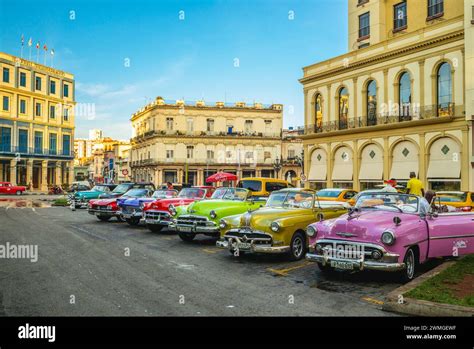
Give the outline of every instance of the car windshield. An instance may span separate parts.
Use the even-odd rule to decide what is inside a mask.
[[[147,190],[145,189],[131,189],[122,196],[124,197],[128,197],[133,198],[142,197],[147,195]]]
[[[385,192],[376,192],[372,193],[364,193],[359,196],[355,205],[355,208],[361,210],[382,210],[406,213],[417,213],[420,209],[420,200],[417,196],[404,194]]]
[[[247,190],[242,188],[218,188],[214,193],[212,196],[212,199],[236,200],[240,201],[244,201],[247,197]]]
[[[321,190],[317,192],[317,196],[321,198],[336,198],[340,195],[341,191],[339,190]]]
[[[130,185],[126,184],[121,184],[119,185],[111,192],[116,193],[123,193],[127,192],[130,188]]]
[[[203,198],[205,194],[206,193],[204,189],[196,188],[184,188],[186,189],[182,189],[178,196],[180,198],[193,198],[191,199],[198,198]]]
[[[304,208],[311,208],[313,204],[314,195],[310,192],[301,192],[295,191],[297,192],[275,192],[271,194],[266,204],[267,207],[281,207]]]
[[[156,190],[153,194],[152,198],[172,198],[177,196],[177,191],[175,190]]]
[[[92,189],[94,191],[107,192],[111,191],[109,189],[109,187],[105,186],[94,186]]]
[[[238,185],[239,188],[243,188],[247,189],[251,191],[257,192],[261,191],[262,187],[262,183],[261,181],[253,180],[241,180]]]
[[[445,192],[441,192],[437,194],[436,201],[447,202],[455,203],[456,202],[466,202],[467,200],[467,193],[461,193],[451,192],[447,193]]]

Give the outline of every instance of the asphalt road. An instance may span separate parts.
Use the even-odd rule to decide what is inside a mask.
[[[36,263],[23,259],[0,259],[0,315],[15,316],[147,316],[213,315],[220,316],[270,316],[274,315],[287,316],[301,315],[314,316],[394,316],[381,310],[381,303],[386,294],[400,285],[393,274],[371,272],[351,274],[341,273],[326,279],[315,264],[305,261],[289,262],[282,256],[246,256],[238,260],[228,252],[216,248],[214,240],[202,236],[190,244],[183,242],[172,232],[152,233],[144,227],[132,227],[114,220],[104,223],[82,210],[74,212],[67,208],[51,207],[29,202],[25,204],[0,205],[0,244],[38,245],[38,259]]]

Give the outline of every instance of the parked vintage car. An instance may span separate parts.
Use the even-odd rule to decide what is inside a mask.
[[[185,241],[192,241],[198,233],[214,237],[219,239],[220,233],[218,223],[221,218],[249,211],[252,211],[264,206],[266,201],[252,198],[249,190],[241,188],[226,187],[216,188],[210,200],[206,200],[195,202],[187,206],[178,206],[169,210],[175,218],[175,227],[180,238]]]
[[[461,211],[467,212],[474,211],[474,192],[452,191],[441,191],[436,193],[436,199],[434,203],[453,207]]]
[[[142,189],[140,188],[148,189],[154,192],[155,188],[155,187],[153,183],[136,183],[130,182],[132,183],[123,183],[116,186],[115,189],[110,192],[105,192],[99,195],[99,199],[116,198],[121,197],[122,195],[126,193],[130,190],[133,189]]]
[[[237,257],[247,253],[289,254],[291,260],[299,260],[304,257],[307,250],[307,241],[305,230],[309,224],[320,220],[334,218],[346,213],[349,205],[341,202],[329,201],[319,201],[313,190],[291,188],[273,192],[264,207],[253,212],[248,212],[240,215],[223,218],[218,222],[221,230],[221,238],[215,245],[228,250]]]
[[[358,192],[354,190],[350,189],[328,188],[320,190],[317,193],[318,199],[321,201],[336,201],[347,202],[357,195]]]
[[[4,194],[7,195],[21,195],[26,191],[26,187],[22,186],[15,186],[13,185],[9,182],[0,182],[0,195]]]
[[[121,217],[130,225],[135,226],[139,224],[143,216],[143,209],[145,204],[153,201],[158,199],[171,198],[176,197],[179,193],[175,190],[170,190],[166,189],[153,191],[148,189],[131,189],[134,191],[134,197],[130,198],[121,198],[117,199],[117,205],[119,206],[120,210]]]
[[[363,270],[367,269],[400,272],[403,279],[408,281],[414,278],[419,264],[425,262],[431,258],[454,256],[474,253],[474,213],[460,212],[442,213],[434,212],[431,206],[425,199],[413,195],[375,191],[377,192],[366,192],[359,196],[355,206],[348,213],[336,219],[319,222],[309,225],[307,229],[310,245],[310,252],[305,256],[308,260],[317,262],[322,272],[330,272],[336,269],[351,270]]]
[[[165,227],[169,227],[172,223],[172,216],[169,210],[171,206],[173,210],[177,207],[191,204],[191,203],[211,197],[215,189],[214,187],[210,186],[195,186],[197,187],[185,188],[180,191],[177,197],[172,198],[159,199],[144,205],[143,212],[146,225],[153,232],[159,232]]]
[[[250,177],[248,178],[243,178],[237,183],[237,187],[247,189],[251,191],[251,195],[255,197],[268,197],[272,192],[290,187],[294,187],[285,180],[273,178],[261,177]]]
[[[75,208],[80,208],[88,204],[89,200],[94,199],[98,199],[101,194],[110,192],[114,190],[117,185],[113,184],[96,184],[91,190],[75,192],[69,195],[70,204]]]
[[[96,216],[99,220],[103,221],[107,221],[114,217],[115,217],[120,221],[124,221],[120,210],[117,202],[118,198],[100,198],[98,199],[90,200],[88,206],[88,213]],[[123,201],[127,199],[138,198],[143,196],[144,190],[152,191],[151,187],[147,184],[141,185],[136,184],[136,188],[132,188],[121,196],[120,197]]]

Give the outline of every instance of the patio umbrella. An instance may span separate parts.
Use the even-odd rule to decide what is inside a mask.
[[[219,172],[215,174],[210,176],[206,179],[206,183],[222,182],[227,181],[234,181],[238,179],[239,178],[235,175],[230,173],[223,172]]]

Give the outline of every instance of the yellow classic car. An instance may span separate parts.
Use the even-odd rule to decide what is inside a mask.
[[[221,237],[216,244],[220,248],[228,249],[234,256],[241,256],[246,253],[265,253],[276,254],[283,253],[288,254],[291,260],[299,260],[304,257],[308,246],[305,230],[309,224],[325,219],[335,218],[347,212],[349,205],[343,202],[327,201],[319,201],[314,191],[300,188],[290,188],[272,192],[265,206],[257,210],[238,215],[225,217],[218,222],[221,233]]]

